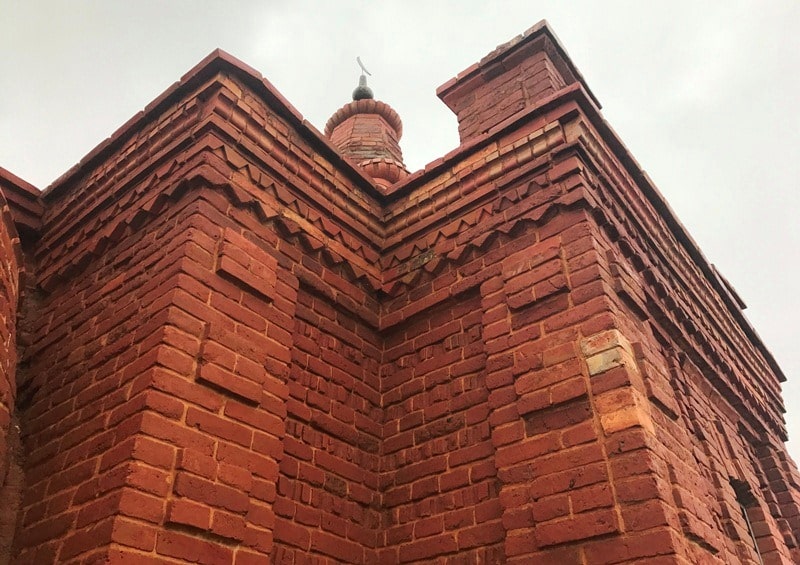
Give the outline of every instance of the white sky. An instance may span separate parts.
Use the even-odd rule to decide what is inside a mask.
[[[0,165],[43,189],[215,48],[219,46],[260,71],[321,131],[328,117],[347,100],[359,77],[354,58],[359,54],[374,76],[369,80],[378,98],[394,106],[404,121],[403,149],[408,167],[413,171],[458,145],[455,116],[434,95],[437,86],[541,19],[548,20],[604,107],[603,113],[656,183],[705,254],[732,283],[749,307],[746,313],[787,374],[784,392],[793,456],[800,461],[800,351],[794,333],[800,324],[800,232],[798,228],[800,161],[800,1],[631,2],[549,1],[317,1],[0,0]]]

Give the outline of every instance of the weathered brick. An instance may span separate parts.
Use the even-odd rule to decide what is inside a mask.
[[[173,499],[169,501],[167,508],[166,520],[170,523],[179,524],[189,526],[203,530],[208,530],[211,523],[211,509],[208,507],[188,499]]]
[[[163,530],[157,535],[156,552],[161,555],[185,560],[191,562],[201,563],[205,565],[228,565],[233,563],[233,551],[228,547],[177,531]]]
[[[538,542],[543,547],[581,539],[586,539],[619,531],[616,514],[613,510],[599,510],[575,515],[560,521],[554,521],[537,524],[535,529]]]

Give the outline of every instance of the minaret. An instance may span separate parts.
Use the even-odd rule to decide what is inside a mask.
[[[362,71],[358,85],[352,95],[353,100],[336,111],[328,121],[325,127],[325,134],[339,151],[363,169],[384,190],[409,174],[403,163],[399,141],[402,134],[402,123],[397,112],[386,103],[374,99],[374,95],[367,83],[366,70],[358,59]]]

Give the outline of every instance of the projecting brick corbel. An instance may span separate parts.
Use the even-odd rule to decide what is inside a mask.
[[[532,305],[558,293],[568,291],[569,287],[563,262],[560,256],[560,247],[550,247],[518,263],[506,271],[503,276],[505,283],[505,290],[508,296],[507,303],[510,310],[515,311]]]
[[[273,300],[276,281],[276,274],[277,260],[271,255],[239,234],[230,229],[226,229],[220,246],[216,269],[219,274],[227,277],[269,300]]]

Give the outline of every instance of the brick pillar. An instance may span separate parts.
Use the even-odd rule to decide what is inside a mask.
[[[596,563],[613,557],[615,562],[634,562],[652,556],[668,557],[676,555],[676,517],[663,502],[668,495],[668,485],[658,478],[657,462],[648,447],[653,428],[630,345],[616,327],[612,303],[607,297],[598,255],[594,252],[589,229],[583,223],[503,261],[502,273],[481,286],[484,333],[492,440],[497,451],[496,460],[506,536],[505,551],[508,563]]]
[[[20,499],[20,491],[22,484],[22,475],[19,461],[15,454],[19,451],[19,429],[15,420],[17,345],[17,310],[19,291],[19,276],[21,257],[20,244],[9,209],[4,197],[0,194],[0,288],[0,499],[2,503],[0,510],[0,564],[10,557],[10,548],[16,524],[16,512]]]
[[[800,563],[800,549],[798,545],[797,532],[800,532],[800,494],[797,489],[800,484],[800,476],[794,463],[787,455],[785,451],[769,443],[760,447],[757,452],[761,468],[769,485],[769,489],[762,490],[770,507],[762,504],[757,508],[748,510],[748,517],[751,522],[754,534],[757,538],[765,563]],[[783,548],[773,541],[782,537],[792,555],[786,556]],[[779,509],[779,519],[773,519],[772,509]]]
[[[587,562],[600,560],[612,555],[626,563],[635,563],[644,558],[657,556],[678,564],[684,540],[676,535],[681,527],[673,504],[668,472],[663,462],[657,457],[653,442],[655,430],[645,385],[630,342],[617,328],[608,328],[581,339],[579,344],[582,360],[589,378],[590,394],[595,412],[595,426],[604,443],[611,490],[619,518],[619,537],[587,544],[585,550]]]
[[[165,501],[165,505],[141,496],[123,513],[138,519],[120,521],[115,542],[126,546],[110,556],[122,564],[133,558],[129,548],[189,561],[201,558],[218,563],[263,563],[272,551],[273,510],[282,446],[288,389],[285,382],[290,358],[291,336],[286,330],[293,316],[297,282],[265,248],[245,236],[241,227],[220,228],[221,220],[209,221],[203,208],[189,219],[189,240],[174,291],[165,297],[166,308],[162,344],[155,355],[169,360],[168,367],[156,367],[140,377],[149,410],[143,413],[132,440],[118,450],[120,459],[128,458],[133,488],[148,490]]]
[[[166,561],[249,564],[267,562],[272,551],[276,484],[282,455],[291,341],[297,281],[280,262],[275,234],[252,219],[247,229],[222,213],[230,205],[213,191],[198,191],[131,234],[109,253],[109,262],[89,265],[87,274],[68,283],[87,290],[46,296],[41,311],[56,311],[52,327],[44,326],[27,354],[35,364],[30,371],[36,391],[27,412],[28,482],[21,519],[23,528],[15,541],[18,564],[69,561],[123,563]],[[55,347],[47,336],[67,334]]]
[[[222,563],[264,563],[272,552],[274,517],[272,506],[276,496],[279,463],[282,459],[288,389],[286,382],[291,355],[291,333],[286,330],[293,320],[298,281],[285,269],[279,267],[273,251],[257,237],[248,237],[240,226],[221,227],[199,214],[193,221],[194,235],[186,263],[187,275],[171,298],[167,322],[176,329],[167,333],[163,351],[196,358],[180,376],[161,370],[151,373],[149,386],[167,393],[181,417],[175,422],[161,414],[146,413],[140,433],[174,445],[175,459],[161,496],[166,498],[165,515],[153,528],[156,554],[191,561],[200,557]]]

